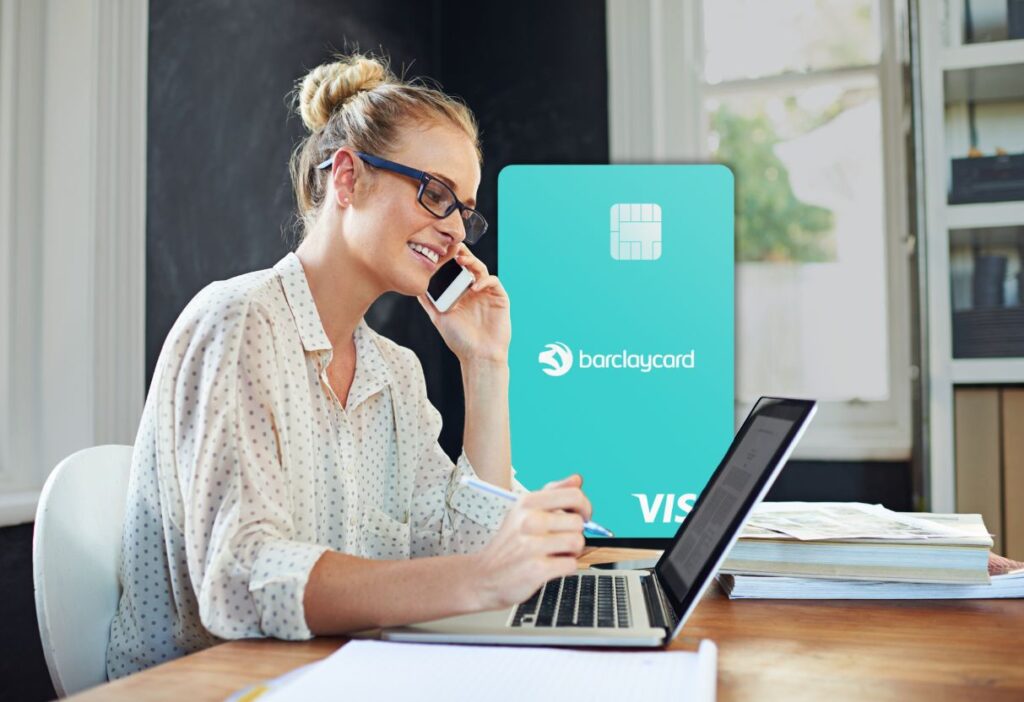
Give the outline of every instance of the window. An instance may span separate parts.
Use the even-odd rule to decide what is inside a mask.
[[[613,160],[713,160],[731,165],[736,177],[736,394],[738,419],[763,393],[821,399],[822,408],[797,454],[817,458],[907,458],[910,453],[909,327],[905,248],[905,168],[901,130],[902,108],[896,11],[892,0],[789,0],[770,4],[759,0],[650,0],[644,20],[626,19],[624,3],[608,0]],[[646,80],[653,109],[648,121],[636,114],[623,115],[616,82]],[[647,57],[633,58],[619,48],[645,34],[652,51]],[[653,133],[646,143],[638,135],[642,129]]]
[[[763,394],[806,396],[838,402],[884,400],[889,396],[885,242],[877,7],[873,0],[844,0],[767,3],[752,0],[703,1],[705,56],[703,102],[708,156],[733,167],[737,184],[737,399],[750,403]]]

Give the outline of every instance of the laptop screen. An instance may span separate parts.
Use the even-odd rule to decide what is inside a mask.
[[[812,411],[814,402],[762,398],[747,418],[722,461],[657,565],[655,569],[668,598],[681,616],[699,593],[705,580],[713,575],[712,571],[758,499],[793,439]]]

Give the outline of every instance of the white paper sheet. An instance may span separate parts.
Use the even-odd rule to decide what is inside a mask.
[[[712,641],[702,640],[698,652],[647,650],[627,652],[581,651],[567,649],[399,643],[356,639],[323,661],[259,699],[263,702],[313,702],[321,700],[420,700],[518,702],[545,700],[592,702],[609,698],[624,702],[648,702],[667,699],[712,702],[716,699],[717,649]]]
[[[752,513],[741,538],[773,538],[781,534],[801,540],[827,540],[861,538],[873,538],[891,540],[945,539],[969,535],[953,527],[905,514],[893,512],[881,506],[858,503],[828,503],[779,502],[759,504]]]

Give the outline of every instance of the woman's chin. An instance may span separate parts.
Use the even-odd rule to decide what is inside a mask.
[[[426,293],[428,289],[430,278],[422,275],[418,277],[414,276],[406,276],[395,285],[391,289],[400,294],[412,297],[417,297]]]

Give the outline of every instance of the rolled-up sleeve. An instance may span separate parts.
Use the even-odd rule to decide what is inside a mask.
[[[471,489],[464,485],[461,480],[463,476],[478,477],[463,449],[454,466],[445,454],[443,460],[451,472],[445,491],[445,502],[449,509],[492,532],[497,530],[510,506],[509,502],[497,497]],[[515,471],[513,466],[512,471],[512,491],[517,494],[524,494],[528,491],[515,479]]]
[[[304,639],[312,636],[304,618],[303,597],[310,572],[327,547],[298,539],[292,516],[291,481],[283,464],[276,403],[274,338],[270,321],[257,305],[246,305],[218,320],[200,320],[201,329],[190,345],[174,384],[173,419],[174,460],[184,505],[184,528],[188,575],[196,593],[202,626],[221,639],[266,636],[284,639]]]
[[[476,552],[493,537],[511,506],[508,501],[470,489],[461,483],[462,476],[478,477],[464,450],[454,464],[438,443],[443,418],[427,397],[422,368],[416,355],[408,351],[406,363],[412,397],[405,399],[414,409],[417,420],[416,434],[420,438],[410,515],[412,542],[410,552],[413,557]],[[515,479],[515,470],[512,466],[512,491],[520,495],[529,492]]]

